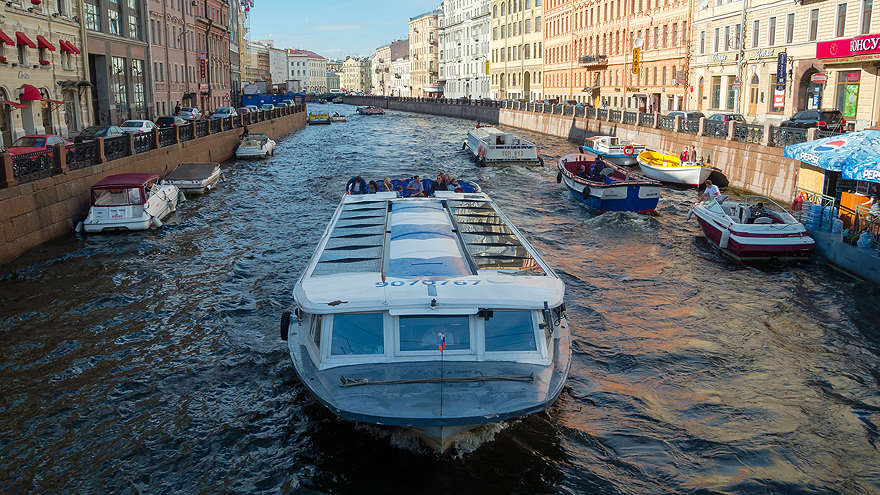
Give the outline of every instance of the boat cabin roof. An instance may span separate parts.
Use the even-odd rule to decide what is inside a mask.
[[[395,193],[344,196],[309,265],[296,287],[295,293],[298,304],[311,313],[328,313],[371,311],[390,311],[394,314],[453,314],[476,313],[480,307],[542,309],[545,300],[552,308],[562,303],[564,285],[516,229],[485,194],[444,192],[441,198],[398,198]]]
[[[211,176],[219,165],[219,164],[211,162],[195,162],[191,163],[184,163],[180,164],[170,173],[164,178],[167,180],[190,180],[206,178]]]
[[[124,188],[131,187],[141,187],[150,180],[157,180],[159,176],[154,173],[124,173],[106,177],[92,186],[92,189]]]
[[[601,142],[610,146],[619,146],[630,145],[633,143],[626,139],[613,136],[596,136],[588,139],[594,141]]]

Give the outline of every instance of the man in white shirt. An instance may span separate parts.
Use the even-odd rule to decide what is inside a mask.
[[[714,198],[721,195],[719,188],[716,185],[712,184],[711,180],[706,180],[705,184],[706,188],[700,197],[700,201],[710,198]]]

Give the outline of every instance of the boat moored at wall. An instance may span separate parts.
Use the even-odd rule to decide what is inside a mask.
[[[177,186],[182,192],[198,194],[206,193],[215,188],[221,178],[222,172],[219,164],[210,162],[204,162],[202,163],[183,163],[179,165],[161,181],[161,184],[169,184]]]
[[[358,107],[356,110],[358,114],[365,115],[384,115],[385,111],[381,107],[369,106],[364,107]]]
[[[158,184],[158,174],[150,173],[125,173],[106,177],[91,187],[91,205],[87,218],[77,227],[77,231],[94,232],[148,230],[151,226],[161,227],[163,218],[176,210],[178,202],[185,199],[177,186],[169,184]]]

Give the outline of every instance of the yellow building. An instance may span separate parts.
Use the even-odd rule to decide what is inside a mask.
[[[439,76],[438,35],[439,16],[443,13],[439,8],[409,19],[409,40],[411,71],[411,96],[434,97],[442,96],[443,89],[438,80]]]
[[[524,99],[529,101],[542,100],[544,93],[543,86],[544,21],[542,0],[491,0],[490,89],[493,97],[497,99]]]

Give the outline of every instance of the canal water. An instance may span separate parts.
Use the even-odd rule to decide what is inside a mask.
[[[538,143],[547,168],[477,168],[460,149],[471,121],[390,111],[384,116],[357,116],[350,105],[325,105],[323,109],[351,115],[349,123],[309,127],[280,138],[274,158],[224,164],[226,180],[214,193],[189,199],[159,230],[117,235],[70,235],[39,247],[0,269],[0,493],[387,493],[391,494],[700,493],[880,493],[880,290],[835,273],[817,260],[790,267],[749,267],[720,255],[685,216],[698,193],[690,188],[665,188],[656,214],[595,213],[575,201],[555,179],[554,160],[576,146],[561,139],[520,131]],[[428,452],[406,435],[338,419],[314,400],[298,382],[278,329],[281,311],[293,309],[291,291],[318,242],[348,179],[357,173],[369,178],[437,175],[438,170],[479,182],[564,279],[574,359],[567,387],[551,410],[476,432],[445,456]]]

